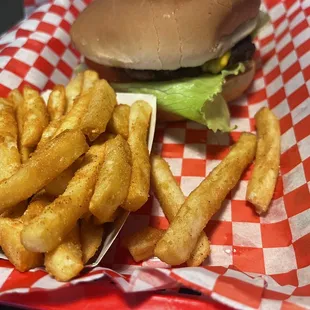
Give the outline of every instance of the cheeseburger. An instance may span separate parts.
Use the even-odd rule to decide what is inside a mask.
[[[240,97],[251,84],[255,71],[255,64],[253,60],[255,46],[252,40],[265,17],[259,10],[261,0],[94,0],[78,17],[71,27],[71,36],[73,44],[85,57],[85,65],[99,72],[100,76],[108,81],[116,91],[123,92],[154,94],[157,98],[159,113],[157,118],[167,120],[188,119],[201,123],[213,130],[229,131],[229,111],[226,103]]]

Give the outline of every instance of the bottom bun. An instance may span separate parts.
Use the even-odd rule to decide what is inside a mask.
[[[252,82],[256,71],[256,66],[254,61],[250,61],[246,63],[247,70],[243,73],[236,76],[229,76],[225,81],[223,86],[222,95],[227,103],[228,102],[235,100],[240,97],[241,97],[244,92],[248,89]],[[168,122],[181,121],[186,119],[181,116],[162,110],[158,105],[157,118],[158,122]]]

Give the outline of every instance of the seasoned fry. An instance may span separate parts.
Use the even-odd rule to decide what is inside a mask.
[[[24,227],[24,224],[19,219],[0,218],[0,244],[3,251],[6,256],[9,260],[15,267],[15,268],[21,272],[24,272],[36,267],[42,266],[43,262],[43,255],[39,253],[33,253],[25,249],[20,240],[20,234]]]
[[[104,145],[96,145],[91,147],[85,156],[81,168],[77,171],[72,179],[69,183],[65,192],[46,208],[40,216],[29,223],[22,232],[21,237],[23,245],[29,250],[35,252],[48,252],[53,250],[63,241],[65,237],[73,228],[77,222],[88,210],[89,202],[93,192],[94,187],[98,177],[99,169],[103,161],[103,149]]]
[[[93,222],[91,217],[89,220],[83,219],[82,218],[80,229],[81,243],[82,247],[83,259],[83,263],[86,264],[96,253],[102,242],[104,231],[103,225],[96,226]]]
[[[85,70],[83,74],[83,81],[82,90],[81,94],[84,94],[88,92],[95,84],[99,79],[99,76],[97,72],[90,70]]]
[[[50,274],[58,281],[68,281],[77,276],[84,267],[82,259],[82,253],[79,232],[79,228],[77,223],[72,231],[67,235],[65,239],[57,248],[50,252],[45,254],[44,264],[47,271]]]
[[[100,171],[98,180],[93,195],[91,199],[89,208],[91,213],[96,216],[100,223],[110,222],[112,217],[116,210],[125,200],[127,196],[131,179],[131,152],[128,143],[119,135],[115,138],[107,141],[104,145],[104,161]]]
[[[23,91],[24,101],[23,129],[21,139],[21,144],[25,147],[31,148],[36,146],[39,141],[44,130],[47,126],[49,122],[49,118],[46,105],[44,101],[39,94],[39,92],[27,86],[25,86]]]
[[[74,161],[87,151],[88,147],[84,136],[81,131],[68,131],[63,133],[53,140],[47,145],[33,154],[33,155],[18,171],[5,181],[0,182],[0,213],[26,199],[27,199],[41,189],[63,171],[69,167]]]
[[[17,141],[18,131],[14,110],[10,101],[0,98],[0,181],[8,178],[17,171],[21,164],[21,160],[20,155],[18,149]]]
[[[54,135],[53,137],[55,137],[65,130],[68,130],[79,129],[80,127],[81,122],[88,108],[90,99],[91,98],[90,93],[86,93],[86,94],[79,97],[75,100],[75,103],[71,110],[62,119],[61,123],[58,129]]]
[[[208,176],[189,196],[181,207],[175,218],[161,240],[157,244],[155,250],[155,255],[163,261],[171,265],[178,265],[183,263],[188,260],[197,243],[199,236],[210,219],[220,208],[222,203],[226,196],[235,186],[239,180],[243,171],[253,159],[256,151],[256,136],[248,133],[243,133],[237,143],[232,147],[230,152],[223,160]]]
[[[129,126],[129,134],[128,141],[132,155],[132,169],[131,182],[128,195],[125,202],[122,206],[125,209],[129,211],[136,211],[144,205],[149,197],[150,181],[150,159],[147,144],[147,137],[152,109],[150,105],[143,101],[137,101],[132,106],[130,111]]]
[[[20,154],[21,158],[21,162],[23,163],[27,161],[29,157],[29,155],[31,151],[30,149],[22,145],[21,140],[22,133],[23,131],[24,115],[24,111],[25,107],[24,106],[24,99],[22,95],[19,91],[18,89],[15,89],[10,92],[8,97],[14,104],[16,112],[16,118],[18,129],[18,147]]]
[[[115,107],[112,116],[107,126],[107,131],[114,134],[118,134],[122,135],[124,139],[128,140],[129,124],[129,120],[130,108],[128,105],[124,104],[120,104]]]
[[[43,266],[43,255],[39,253],[33,253],[25,249],[21,242],[20,238],[20,234],[26,224],[32,219],[39,215],[43,211],[44,207],[52,201],[51,197],[47,196],[43,193],[37,195],[33,198],[26,211],[19,219],[0,219],[0,244],[5,254],[13,265],[17,268],[16,269],[22,272],[27,271],[35,267]],[[27,206],[25,202],[19,204],[19,208],[23,207]]]
[[[54,199],[54,197],[47,194],[43,191],[44,192],[39,193],[33,197],[27,209],[20,219],[24,224],[27,224],[33,219],[43,212],[44,208],[51,203]]]
[[[104,132],[109,121],[111,119],[114,108],[117,104],[116,95],[114,91],[110,85],[104,80],[101,80],[96,82],[91,92],[91,98],[86,112],[82,119],[81,128],[83,132],[87,135],[90,141],[94,141],[100,134]]]
[[[162,208],[165,215],[170,223],[172,222],[185,200],[185,197],[175,179],[173,176],[168,164],[164,159],[157,155],[151,155],[151,181],[152,187],[157,198]],[[187,261],[187,266],[200,266],[210,253],[210,245],[207,237],[204,232],[202,232],[194,249],[190,257]]]
[[[65,191],[70,181],[73,177],[74,176],[75,170],[73,166],[71,166],[65,170],[47,185],[45,187],[46,192],[51,195],[56,196],[56,197],[62,195]]]
[[[258,138],[256,156],[254,168],[252,176],[248,184],[246,198],[250,202],[256,207],[256,212],[259,214],[266,212],[269,207],[274,191],[279,172],[280,158],[280,129],[279,122],[275,115],[267,108],[262,108],[255,116]]]
[[[24,202],[21,202],[15,206],[14,205],[11,209],[7,210],[0,215],[0,217],[4,217],[12,219],[16,219],[21,217],[27,209],[28,205],[27,201],[22,201]]]
[[[55,85],[49,97],[47,105],[47,109],[51,120],[59,119],[61,117],[65,114],[66,106],[66,100],[65,87],[62,85]]]
[[[127,237],[123,242],[123,246],[127,248],[135,261],[135,262],[139,262],[151,258],[154,254],[154,250],[157,243],[163,236],[165,232],[165,230],[158,229],[150,227],[147,227]]]
[[[52,120],[49,124],[45,129],[42,134],[41,138],[37,146],[37,149],[41,148],[41,147],[47,143],[52,139],[59,127],[62,122],[63,118],[62,117],[57,119]]]
[[[84,76],[82,72],[81,72],[77,74],[77,76],[72,79],[68,84],[65,89],[67,105],[66,109],[66,113],[68,113],[70,111],[74,104],[75,99],[81,94]]]

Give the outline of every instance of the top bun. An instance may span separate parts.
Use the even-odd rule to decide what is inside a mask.
[[[95,0],[81,13],[71,28],[71,37],[74,45],[85,57],[99,64],[115,67],[148,70],[175,70],[181,67],[191,67],[200,66],[210,59],[217,58],[253,31],[256,26],[261,0],[255,0],[108,0]]]

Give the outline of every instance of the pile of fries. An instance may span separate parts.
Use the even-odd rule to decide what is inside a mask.
[[[7,98],[0,98],[0,248],[17,270],[23,272],[36,267],[43,267],[59,281],[67,281],[78,275],[90,259],[94,257],[104,238],[104,224],[115,221],[121,209],[135,211],[142,207],[148,199],[150,187],[150,159],[147,144],[147,138],[152,110],[148,102],[138,101],[131,106],[117,103],[115,92],[105,80],[100,80],[96,72],[88,70],[74,77],[67,86],[55,85],[46,103],[39,92],[26,85],[21,92],[16,89],[10,92]]]
[[[280,156],[280,133],[279,122],[272,112],[267,108],[262,108],[256,115],[257,136],[250,133],[243,133],[237,142],[231,149],[229,153],[221,162],[186,199],[171,172],[167,163],[158,155],[151,155],[151,187],[161,206],[164,214],[170,223],[169,227],[166,231],[148,227],[128,237],[123,241],[123,245],[127,248],[136,262],[148,259],[154,255],[164,262],[170,265],[179,265],[186,262],[188,266],[200,266],[210,253],[210,248],[208,239],[204,232],[204,229],[212,217],[221,207],[222,203],[227,195],[237,184],[244,170],[255,160],[254,169],[247,188],[246,199],[254,205],[258,214],[267,212],[271,202],[279,172]]]
[[[270,205],[279,171],[280,149],[280,135],[279,122],[269,109],[263,108],[256,115],[257,135],[245,132],[222,161],[189,196],[185,197],[173,176],[167,163],[158,155],[149,155],[147,139],[152,109],[147,102],[137,101],[131,107],[117,103],[115,92],[105,80],[100,80],[96,72],[88,70],[74,77],[67,86],[55,85],[46,103],[37,91],[27,86],[21,92],[16,89],[11,92],[7,98],[0,98],[0,246],[7,257],[18,270],[23,272],[42,265],[56,280],[67,281],[78,275],[83,268],[96,254],[104,238],[104,224],[115,221],[121,210],[136,211],[144,205],[148,198],[151,188],[157,198],[170,225],[166,231],[148,227],[126,238],[123,243],[137,262],[156,256],[169,265],[179,265],[185,263],[189,266],[200,266],[210,253],[210,245],[204,229],[213,215],[219,210],[226,196],[236,185],[245,169],[255,160],[254,170],[247,191],[247,200],[255,206],[258,214],[267,212]]]

